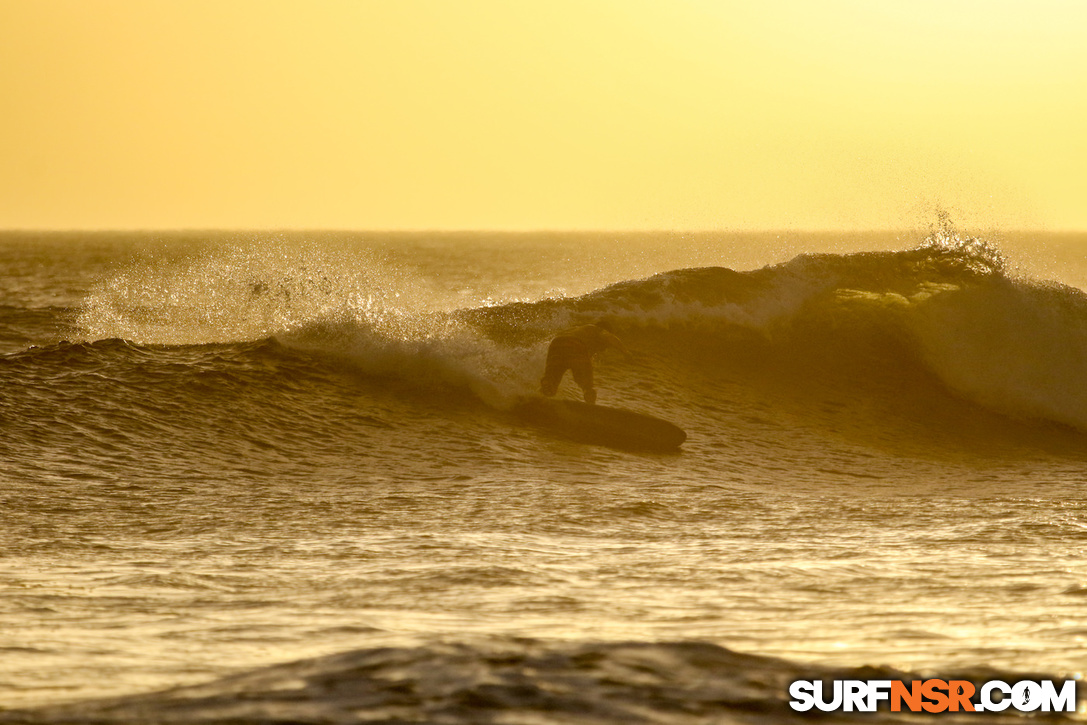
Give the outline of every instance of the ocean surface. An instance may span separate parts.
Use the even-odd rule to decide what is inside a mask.
[[[785,722],[788,682],[836,673],[950,675],[1017,680],[1019,672],[1080,679],[1087,665],[1087,235],[959,233],[944,219],[927,231],[871,234],[391,233],[0,233],[0,666],[0,722],[245,722],[626,723]],[[604,353],[596,361],[599,402],[656,415],[684,427],[689,438],[676,454],[599,445],[517,415],[516,401],[536,391],[549,339],[564,327],[609,318],[635,357]],[[581,397],[568,376],[558,395]]]

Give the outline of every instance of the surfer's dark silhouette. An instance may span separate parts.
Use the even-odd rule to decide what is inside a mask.
[[[628,360],[632,357],[621,340],[615,335],[612,326],[606,321],[603,320],[561,332],[551,341],[548,351],[544,374],[541,380],[541,393],[548,397],[554,396],[566,371],[571,370],[574,381],[582,388],[585,403],[595,404],[596,396],[593,379],[592,356],[609,348],[614,348],[622,352]]]

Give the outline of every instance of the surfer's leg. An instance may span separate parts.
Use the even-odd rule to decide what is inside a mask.
[[[594,388],[592,364],[590,359],[584,359],[571,366],[573,377],[575,381],[582,389],[585,402],[590,404],[594,404],[597,396]]]
[[[554,396],[557,392],[563,376],[567,370],[574,370],[575,380],[579,380],[577,370],[582,366],[588,366],[590,386],[591,389],[591,361],[587,350],[582,342],[573,338],[560,336],[551,342],[548,349],[544,375],[541,381],[541,393],[548,397]]]

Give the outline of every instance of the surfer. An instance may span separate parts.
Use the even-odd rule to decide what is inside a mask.
[[[548,397],[554,396],[566,371],[571,370],[574,380],[582,389],[585,402],[591,404],[595,403],[596,397],[593,380],[592,356],[609,348],[615,348],[624,354],[628,360],[633,358],[623,343],[614,333],[612,326],[606,321],[601,320],[590,324],[564,331],[555,337],[549,345],[544,375],[541,381],[541,393]]]

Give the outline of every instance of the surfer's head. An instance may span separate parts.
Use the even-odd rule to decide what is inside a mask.
[[[608,320],[600,319],[591,324],[595,325],[594,326],[607,332],[614,334],[614,327]]]

